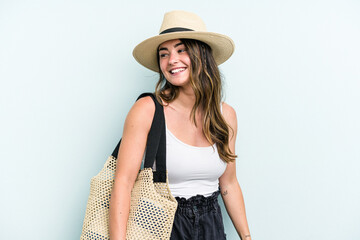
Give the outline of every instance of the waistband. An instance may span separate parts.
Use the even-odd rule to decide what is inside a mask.
[[[218,201],[218,197],[220,193],[219,189],[218,191],[214,192],[211,196],[205,197],[202,195],[197,195],[187,199],[180,197],[175,197],[178,203],[178,207],[177,210],[178,212],[191,214],[195,212],[207,212],[212,210],[216,210],[219,208]]]

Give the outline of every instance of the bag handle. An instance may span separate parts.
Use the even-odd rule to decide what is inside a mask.
[[[148,95],[146,92],[144,96],[151,96],[155,104],[155,112],[154,117],[150,131],[148,137],[145,158],[144,164],[144,168],[152,168],[155,162],[156,167],[156,171],[153,172],[153,176],[154,182],[166,182],[166,142],[165,121],[163,107],[157,100],[153,94]],[[144,95],[143,94],[139,96],[141,97]]]
[[[153,99],[155,106],[155,111],[152,123],[147,139],[146,149],[145,156],[144,168],[152,168],[155,162],[156,167],[156,171],[153,172],[153,178],[154,182],[166,182],[166,144],[165,121],[163,107],[157,100],[153,93],[142,93],[137,99],[137,100],[143,97],[149,96]],[[111,155],[116,159],[118,154],[121,138]]]

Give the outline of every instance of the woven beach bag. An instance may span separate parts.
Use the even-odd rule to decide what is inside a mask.
[[[153,120],[147,140],[144,167],[140,170],[131,193],[131,199],[129,216],[127,224],[126,240],[162,240],[169,239],[177,206],[177,201],[172,195],[169,188],[166,167],[166,145],[165,122],[163,108],[158,102],[153,94],[149,93],[143,93],[138,99],[147,96],[151,96],[155,104],[155,112]],[[90,191],[80,240],[109,240],[109,205],[116,167],[117,157],[121,140],[120,140],[112,154],[107,160],[103,168],[96,176],[91,179]],[[153,171],[154,162],[156,167]]]

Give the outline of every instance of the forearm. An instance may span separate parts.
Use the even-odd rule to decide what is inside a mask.
[[[239,235],[242,240],[251,240],[250,232],[247,221],[244,201],[242,192],[240,187],[237,181],[233,183],[221,186],[221,194],[227,211]]]
[[[114,186],[111,197],[109,211],[109,231],[111,240],[126,240],[126,228],[129,214],[130,206],[131,191],[131,187],[119,187],[118,190],[114,183]]]

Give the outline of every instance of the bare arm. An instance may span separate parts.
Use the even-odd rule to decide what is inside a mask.
[[[147,138],[151,125],[155,110],[155,106],[151,97],[145,97],[138,100],[131,109],[127,116],[124,126],[122,141],[121,143],[117,160],[117,167],[115,175],[115,180],[111,195],[109,215],[110,240],[125,240],[126,236],[126,227],[129,214],[130,205],[131,191],[138,173],[146,146]]]
[[[227,163],[227,167],[224,173],[219,180],[220,187],[223,200],[228,213],[239,235],[242,240],[251,240],[251,238],[247,221],[243,196],[241,189],[236,176],[236,162]],[[235,145],[237,129],[237,122],[236,113],[232,107],[224,103],[223,106],[223,114],[225,119],[230,126],[233,130],[233,133],[230,129],[230,140],[229,144],[231,152],[235,153]]]

